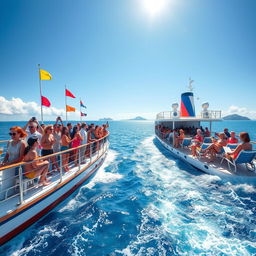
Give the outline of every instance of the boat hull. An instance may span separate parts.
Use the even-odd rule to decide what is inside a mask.
[[[194,158],[185,154],[177,149],[168,144],[162,140],[156,135],[155,135],[157,139],[171,154],[177,158],[182,160],[182,161],[187,163],[191,165],[197,169],[208,174],[213,175],[219,176],[220,178],[224,179],[238,183],[256,184],[256,177],[254,176],[249,176],[251,177],[245,176],[239,176],[233,173],[226,173],[221,171],[216,168],[213,167],[209,164],[200,161],[199,162],[197,158]]]
[[[107,151],[103,155],[93,162],[90,166],[83,168],[77,176],[75,176],[62,186],[57,188],[57,189],[45,197],[39,198],[36,202],[31,205],[29,205],[23,210],[18,212],[6,220],[2,221],[0,225],[0,245],[2,245],[21,232],[45,215],[66,198],[70,195],[95,173],[100,167],[102,165],[107,154]]]

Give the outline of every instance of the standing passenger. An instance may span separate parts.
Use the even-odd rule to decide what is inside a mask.
[[[86,124],[84,123],[82,123],[80,133],[83,138],[82,142],[81,140],[81,145],[83,145],[87,144],[87,137]],[[84,163],[85,158],[86,146],[85,146],[81,148],[80,151],[81,162]]]

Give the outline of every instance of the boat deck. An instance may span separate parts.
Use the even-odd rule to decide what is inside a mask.
[[[256,180],[256,172],[252,170],[248,170],[248,169],[245,164],[241,164],[237,165],[237,169],[235,173],[234,171],[234,167],[232,165],[230,170],[227,161],[225,160],[221,163],[222,157],[216,157],[212,163],[209,158],[204,156],[200,157],[196,156],[197,157],[193,156],[190,149],[186,147],[187,148],[174,148],[170,143],[165,140],[160,139],[157,135],[158,140],[167,148],[167,149],[180,158],[189,163],[195,167],[204,171],[207,173],[216,174],[218,175],[221,174],[224,176],[233,176],[240,177],[255,178]],[[255,160],[255,164],[256,166],[256,162]]]
[[[73,163],[69,164],[70,171],[66,172],[62,171],[62,177],[59,171],[52,171],[47,177],[50,182],[50,184],[46,186],[38,185],[36,181],[33,181],[31,185],[29,185],[27,190],[23,197],[23,202],[24,203],[20,204],[20,197],[18,192],[14,197],[7,198],[5,201],[0,202],[1,209],[0,214],[0,218],[1,218],[15,211],[19,208],[25,205],[29,204],[36,199],[40,198],[49,193],[49,194],[54,191],[67,182],[78,175],[81,170],[87,171],[91,165],[103,156],[105,152],[103,148],[99,150],[99,155],[97,151],[94,155],[93,154],[91,159],[87,158],[84,163],[79,166],[75,166]]]

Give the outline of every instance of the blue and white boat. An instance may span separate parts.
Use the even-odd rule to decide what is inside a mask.
[[[44,186],[38,184],[38,178],[29,179],[24,176],[24,165],[32,163],[21,162],[10,166],[5,166],[0,168],[0,245],[2,245],[13,237],[21,232],[45,215],[57,205],[70,195],[97,171],[103,163],[106,157],[109,148],[108,135],[94,142],[83,145],[73,149],[70,149],[51,155],[56,157],[59,161],[60,171],[52,170],[49,172],[51,184]],[[63,155],[71,152],[72,150],[74,154],[78,154],[78,165],[71,161],[68,163],[70,170],[65,173],[62,162]],[[48,159],[49,156],[39,158],[35,161]],[[86,155],[81,152],[86,153]]]
[[[236,159],[233,163],[229,163],[224,157],[224,152],[222,152],[215,158],[213,162],[210,162],[208,158],[200,154],[193,157],[190,146],[192,139],[192,135],[185,134],[185,138],[179,148],[174,146],[175,139],[173,137],[175,133],[173,135],[165,136],[159,129],[159,127],[164,127],[171,130],[178,129],[187,129],[193,127],[194,131],[202,126],[202,124],[208,123],[209,130],[211,134],[216,134],[212,132],[212,122],[222,122],[221,111],[219,110],[208,110],[209,103],[202,104],[202,110],[197,116],[195,113],[195,109],[193,92],[190,83],[190,91],[186,92],[181,95],[181,101],[180,112],[178,109],[180,104],[176,103],[172,104],[172,111],[167,111],[158,113],[155,122],[155,135],[157,140],[174,156],[202,171],[206,173],[219,176],[223,178],[227,178],[242,182],[256,183],[255,162],[256,150],[248,151],[241,151]],[[209,145],[211,141],[211,137],[205,139],[205,145]],[[225,151],[231,148],[225,147]]]

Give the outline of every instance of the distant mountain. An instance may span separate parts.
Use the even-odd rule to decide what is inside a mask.
[[[138,116],[136,117],[128,120],[148,120],[140,116]]]
[[[225,120],[252,120],[247,117],[236,114],[231,114],[233,115],[228,115],[222,118]]]
[[[111,118],[100,118],[99,121],[113,121],[113,119]]]

